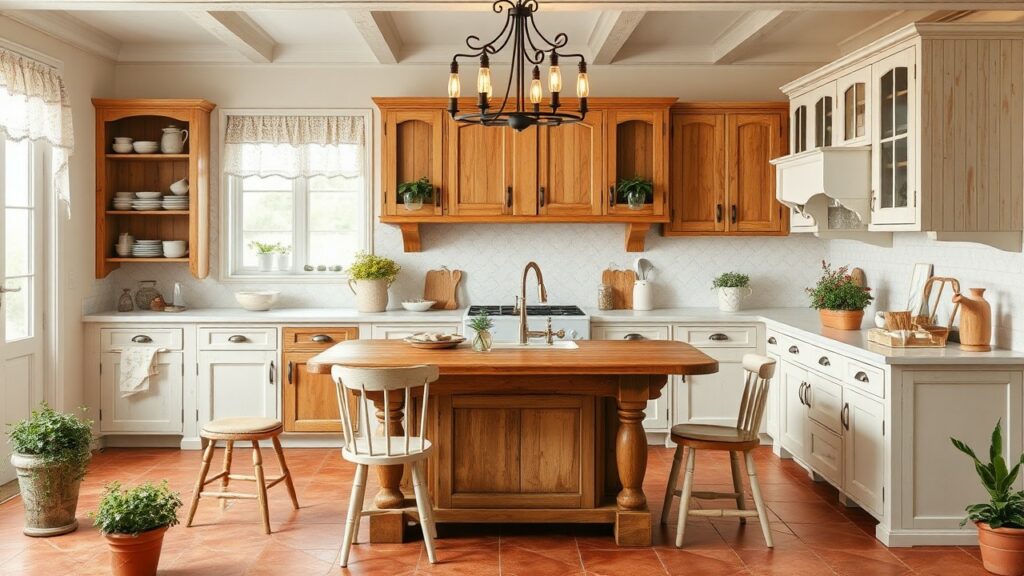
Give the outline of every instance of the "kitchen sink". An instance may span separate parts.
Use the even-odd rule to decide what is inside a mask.
[[[567,350],[574,350],[580,348],[575,341],[556,341],[551,344],[548,344],[542,341],[530,342],[526,344],[521,344],[514,342],[497,342],[492,345],[492,349],[544,349]]]

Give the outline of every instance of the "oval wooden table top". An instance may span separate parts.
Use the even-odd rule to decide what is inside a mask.
[[[400,340],[352,340],[339,343],[310,359],[306,366],[310,373],[329,374],[333,365],[345,365],[357,367],[387,367],[425,364],[436,365],[442,374],[521,374],[640,375],[698,375],[718,372],[718,362],[690,345],[682,342],[655,340],[622,341],[618,340],[577,340],[578,349],[546,348],[541,344],[526,348],[497,348],[485,353],[473,351],[469,341],[455,348],[435,350],[415,348]]]

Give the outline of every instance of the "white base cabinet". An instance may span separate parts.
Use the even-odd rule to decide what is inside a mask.
[[[239,351],[203,351],[199,353],[198,371],[197,420],[200,428],[208,422],[216,419],[236,417],[258,417],[277,418],[277,404],[280,393],[276,351],[243,350]]]
[[[844,492],[861,506],[876,516],[882,515],[885,495],[885,416],[884,405],[881,401],[851,389],[844,390],[844,405],[842,414],[844,425],[844,439],[842,484]]]
[[[157,353],[156,363],[157,375],[150,378],[148,390],[125,396],[120,392],[120,366],[121,354],[117,352],[106,352],[102,354],[101,371],[99,428],[100,432],[110,432],[140,434],[180,434],[183,430],[184,416],[182,404],[183,400],[184,366],[181,351]]]

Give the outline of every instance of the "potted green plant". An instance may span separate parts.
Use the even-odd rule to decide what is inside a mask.
[[[833,270],[828,263],[822,261],[822,274],[814,287],[807,289],[811,302],[811,307],[818,310],[822,326],[843,330],[859,330],[864,316],[864,310],[873,299],[869,288],[857,284],[849,273],[847,265]]]
[[[279,244],[275,243],[266,243],[254,240],[248,244],[249,248],[254,251],[257,257],[257,264],[260,272],[270,272],[274,270],[276,254],[278,250]]]
[[[424,201],[431,197],[433,192],[433,188],[430,180],[426,177],[421,177],[419,180],[400,183],[397,191],[402,198],[405,209],[411,211],[421,210]]]
[[[620,180],[616,188],[616,194],[620,197],[625,199],[629,208],[635,210],[639,210],[643,208],[646,203],[653,202],[653,181],[639,176],[632,177]]]
[[[357,302],[357,309],[361,312],[382,312],[386,310],[388,302],[388,288],[395,280],[401,268],[394,260],[365,252],[361,252],[356,255],[356,259],[347,270],[349,287],[356,296]]]
[[[972,504],[966,508],[967,516],[960,522],[961,526],[972,520],[978,528],[978,539],[984,568],[991,573],[1008,576],[1019,576],[1024,573],[1024,492],[1013,490],[1024,456],[1019,457],[1012,469],[1008,469],[1003,453],[1001,424],[998,420],[992,433],[988,464],[982,463],[971,448],[961,441],[950,437],[953,446],[971,458],[983,486],[991,499],[985,503]]]
[[[291,246],[289,245],[275,244],[276,264],[277,271],[288,272],[291,270]]]
[[[749,286],[750,280],[748,275],[736,272],[727,272],[721,274],[713,280],[712,287],[717,290],[719,307],[720,311],[731,312],[737,312],[743,299],[748,296],[753,292]]]
[[[9,432],[9,440],[13,453],[10,460],[16,471],[25,513],[24,534],[38,537],[59,535],[74,531],[78,525],[76,514],[80,483],[86,473],[92,442],[91,421],[69,414],[57,412],[44,403],[38,411],[33,411],[30,418],[14,424]]]
[[[115,576],[147,576],[156,575],[164,536],[168,528],[178,523],[177,512],[182,503],[177,493],[172,492],[165,481],[158,485],[147,483],[128,489],[122,489],[118,482],[108,484],[98,508],[91,516],[95,524],[107,540],[111,551],[111,566]]]
[[[494,325],[493,321],[486,313],[482,313],[470,319],[469,326],[475,332],[472,344],[474,350],[480,352],[486,352],[491,349],[493,342],[492,335],[490,331]]]

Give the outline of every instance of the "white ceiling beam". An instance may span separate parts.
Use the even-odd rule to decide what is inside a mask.
[[[0,9],[88,10],[230,11],[326,9],[335,8],[358,10],[390,11],[490,11],[492,2],[488,0],[273,0],[0,0]],[[819,10],[842,10],[853,11],[876,10],[962,10],[967,2],[947,0],[738,0],[727,2],[720,0],[609,0],[598,2],[591,0],[551,0],[542,2],[542,11],[590,11],[596,9],[630,11],[723,11],[781,10],[786,11]],[[970,0],[971,10],[1021,10],[1020,0]]]
[[[190,11],[186,14],[197,23],[226,45],[236,50],[253,63],[269,63],[273,61],[276,44],[275,40],[245,13],[229,11]]]
[[[348,13],[357,29],[380,64],[395,64],[399,62],[401,53],[401,39],[390,13],[385,12],[364,10],[352,10]]]
[[[611,64],[637,27],[646,13],[634,11],[603,11],[599,16],[588,42],[591,56],[591,62],[598,65]]]
[[[761,38],[791,19],[795,13],[776,10],[764,10],[747,13],[738,19],[715,40],[712,49],[715,64],[732,64],[749,52],[751,48]]]
[[[110,60],[117,61],[121,47],[120,41],[68,14],[60,11],[15,10],[1,12],[4,16],[85,51]]]

